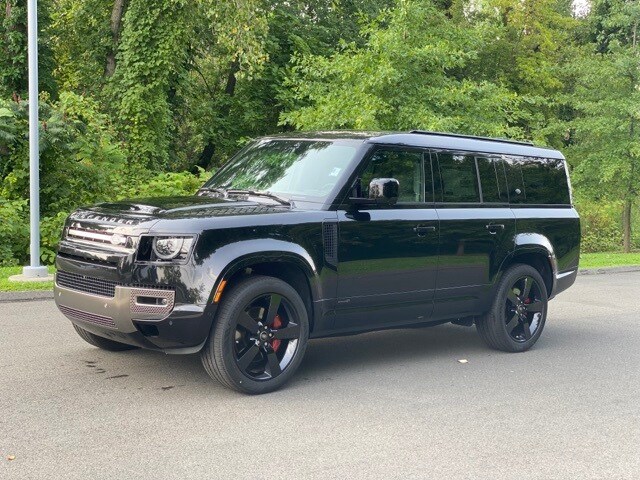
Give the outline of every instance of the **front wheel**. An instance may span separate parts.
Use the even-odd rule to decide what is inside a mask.
[[[482,339],[492,348],[509,352],[519,352],[527,350],[535,344],[542,332],[546,321],[548,300],[547,292],[543,279],[536,269],[528,265],[520,264],[511,267],[505,272],[497,287],[496,294],[491,310],[476,322],[477,329]]]
[[[225,296],[219,310],[208,341],[200,354],[204,368],[210,376],[229,388],[245,393],[254,394],[266,393],[277,389],[290,379],[302,361],[309,336],[309,322],[306,307],[296,290],[284,281],[272,277],[256,276],[242,281]]]

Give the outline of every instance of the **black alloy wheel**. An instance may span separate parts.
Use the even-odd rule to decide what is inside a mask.
[[[300,337],[300,327],[294,320],[293,310],[288,300],[277,293],[269,293],[256,298],[242,311],[236,317],[234,353],[238,368],[246,375],[256,380],[267,380],[277,377],[289,366],[297,348]]]
[[[309,323],[307,309],[301,297],[293,287],[280,279],[264,276],[251,276],[241,281],[225,293],[214,320],[210,336],[201,353],[201,359],[207,373],[225,386],[244,393],[257,394],[273,391],[288,381],[300,364],[305,353],[309,332]]]
[[[541,335],[546,321],[548,300],[547,288],[539,272],[530,265],[516,264],[507,269],[498,283],[492,307],[486,314],[476,320],[476,327],[482,339],[492,348],[509,352],[522,352],[532,347]]]
[[[540,320],[547,304],[542,300],[541,287],[532,276],[524,276],[516,281],[508,293],[505,304],[505,308],[506,328],[511,338],[518,342],[526,342],[533,336],[540,325]]]

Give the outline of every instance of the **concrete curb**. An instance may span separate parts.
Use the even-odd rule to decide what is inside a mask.
[[[26,291],[4,292],[0,292],[0,303],[15,302],[53,299],[53,292],[49,290],[43,291]],[[580,269],[578,273],[580,275],[589,275],[606,274],[623,273],[640,272],[640,265],[638,266],[606,267],[590,269]]]
[[[15,302],[53,299],[53,291],[49,290],[45,290],[41,291],[22,291],[0,292],[0,303]]]
[[[640,265],[636,266],[629,266],[609,267],[605,267],[589,269],[580,269],[578,273],[580,275],[610,274],[611,273],[621,273],[640,272]]]

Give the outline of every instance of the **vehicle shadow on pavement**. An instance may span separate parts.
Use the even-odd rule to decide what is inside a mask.
[[[384,368],[424,366],[425,362],[441,363],[476,357],[502,354],[486,347],[474,328],[456,326],[448,324],[429,328],[404,329],[380,331],[351,336],[311,340],[302,364],[288,388],[305,388],[317,381],[335,380],[355,374],[360,375],[369,371],[374,377]],[[146,350],[124,352],[127,357],[127,364],[141,374],[148,369],[154,369],[157,377],[154,383],[164,383],[157,388],[164,391],[187,386],[192,390],[196,387],[202,387],[202,393],[209,396],[213,391],[233,394],[209,378],[202,367],[198,355],[168,355]],[[556,326],[553,341],[548,342],[543,338],[533,350],[541,350],[563,348],[563,337],[570,338],[574,333],[558,331]]]
[[[430,359],[446,358],[461,358],[477,352],[486,351],[474,328],[467,328],[451,325],[444,325],[436,327],[379,331],[351,336],[310,340],[305,357],[299,370],[292,380],[292,386],[301,379],[313,382],[314,378],[339,377],[349,373],[397,364],[415,363],[419,364]],[[103,355],[100,364],[112,371],[123,363],[127,365],[127,373],[133,375],[143,375],[149,368],[154,371],[155,383],[162,383],[159,389],[169,390],[187,385],[201,384],[217,386],[216,382],[210,379],[201,366],[199,355],[168,355],[148,350],[134,350],[120,353],[115,357]],[[117,375],[106,377],[115,381],[120,380]],[[83,352],[83,358],[88,356]]]
[[[463,358],[468,355],[486,349],[474,329],[451,325],[442,325],[435,327],[379,331],[359,335],[315,340],[310,342],[300,371],[309,375],[316,375],[331,372],[336,375],[350,369],[359,370],[394,364],[412,362],[420,363],[426,360],[447,357]]]

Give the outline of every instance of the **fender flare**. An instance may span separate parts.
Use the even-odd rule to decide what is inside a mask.
[[[515,249],[507,255],[500,266],[500,273],[504,272],[504,266],[510,263],[513,259],[519,255],[529,253],[542,254],[547,258],[551,267],[551,283],[550,298],[555,290],[555,285],[557,280],[558,268],[557,260],[554,248],[552,243],[545,235],[538,233],[519,233],[514,237]]]
[[[300,268],[306,276],[311,292],[312,301],[321,298],[321,287],[318,278],[318,268],[310,253],[298,244],[276,239],[253,239],[246,240],[223,246],[215,251],[208,262],[209,263],[208,274],[215,279],[212,289],[209,293],[209,302],[212,302],[213,296],[222,281],[229,278],[240,270],[256,263],[267,262],[280,262],[292,264]]]

